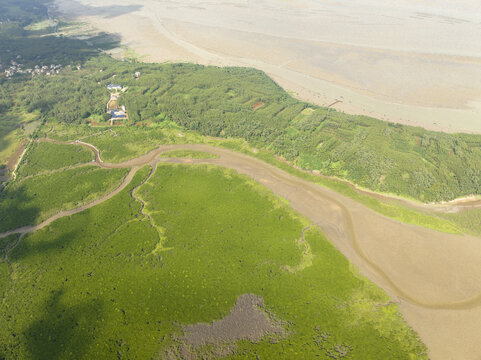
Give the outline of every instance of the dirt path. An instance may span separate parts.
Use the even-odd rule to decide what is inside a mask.
[[[90,203],[74,209],[69,210],[61,211],[44,221],[37,225],[30,226],[26,226],[13,230],[2,233],[0,233],[0,239],[14,234],[19,234],[22,236],[29,233],[39,230],[47,226],[58,219],[76,214],[99,204],[111,198],[116,195],[126,187],[130,183],[133,178],[139,167],[133,167],[130,171],[126,176],[121,184],[114,190],[110,193]]]
[[[160,162],[187,164],[213,164],[233,169],[252,178],[270,189],[276,194],[288,200],[292,208],[308,218],[322,229],[337,248],[369,278],[388,292],[393,299],[400,304],[400,309],[409,323],[421,336],[430,349],[433,359],[478,359],[481,353],[477,334],[481,331],[481,268],[478,263],[481,253],[481,240],[475,237],[446,234],[420,227],[400,223],[379,214],[358,203],[335,192],[294,176],[254,158],[225,149],[199,144],[165,145],[137,158],[118,164],[105,163],[101,160],[100,153],[94,146],[79,141],[71,143],[90,147],[95,152],[97,164],[104,168],[132,168],[120,187],[108,195],[80,208],[62,212],[36,226],[25,227],[0,235],[2,237],[12,234],[25,234],[42,228],[59,218],[75,214],[107,200],[125,188],[141,166],[149,164],[153,167]],[[219,159],[186,159],[158,158],[159,154],[172,150],[186,150],[203,151],[218,155]]]
[[[16,179],[16,172],[26,152],[28,146],[28,142],[24,141],[17,147],[17,148],[15,152],[9,159],[6,165],[7,168],[12,172],[11,174],[11,178]],[[10,178],[10,176],[6,176],[6,179]]]
[[[422,203],[413,201],[405,198],[379,193],[365,189],[358,188],[356,185],[346,180],[320,174],[316,174],[317,176],[330,179],[337,181],[344,182],[356,191],[361,194],[367,195],[385,201],[394,201],[402,204],[416,210],[451,213],[456,213],[468,209],[481,208],[481,199],[467,197],[453,200],[445,203]],[[159,154],[165,151],[163,146],[154,150],[147,154],[135,159],[119,164],[104,163],[100,156],[100,150],[91,144],[81,141],[82,139],[101,134],[108,131],[112,131],[116,135],[118,134],[113,130],[109,129],[71,142],[65,142],[47,138],[38,139],[39,142],[50,142],[60,144],[81,145],[90,148],[95,154],[97,164],[102,167],[106,168],[125,167],[131,164],[141,163],[149,159],[152,161]],[[312,172],[295,167],[297,170],[314,175]],[[278,159],[291,166],[294,165],[284,160]]]

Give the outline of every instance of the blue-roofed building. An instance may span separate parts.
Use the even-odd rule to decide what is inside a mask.
[[[108,90],[122,90],[123,87],[120,85],[112,84],[108,84],[110,85],[107,85]]]
[[[117,109],[110,111],[110,114],[113,119],[123,119],[127,118],[127,117],[126,113]]]

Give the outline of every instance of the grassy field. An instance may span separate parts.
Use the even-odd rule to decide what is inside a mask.
[[[84,138],[91,140],[90,137],[94,136],[110,129],[108,126],[102,127],[93,127],[86,124],[81,125],[77,124],[57,124],[53,122],[52,123],[48,123],[39,130],[38,136],[41,138],[45,138],[47,137],[51,139],[56,140],[67,142],[72,141],[79,139]]]
[[[101,152],[101,156],[103,161],[114,163],[119,163],[138,156],[145,154],[163,144],[204,143],[207,138],[195,132],[183,130],[174,124],[155,125],[140,127],[116,127],[110,132],[108,127],[95,127],[64,124],[57,124],[49,135],[50,138],[62,141],[70,141],[89,136],[85,141],[97,147]],[[47,124],[43,129],[48,129],[51,124]]]
[[[293,268],[302,263],[303,256],[298,241],[308,223],[261,186],[235,172],[210,166],[159,165],[155,174],[135,192],[147,205],[142,214],[140,203],[131,197],[130,190],[143,182],[151,168],[143,168],[136,176],[130,186],[113,198],[84,212],[57,221],[46,228],[27,236],[8,256],[8,265],[0,264],[1,287],[4,291],[3,310],[0,314],[0,357],[11,358],[64,359],[68,358],[137,359],[161,358],[168,352],[175,353],[183,345],[178,341],[182,325],[219,319],[227,315],[241,294],[253,293],[263,297],[266,311],[280,320],[288,335],[281,338],[267,337],[256,343],[245,340],[236,342],[228,358],[248,358],[277,359],[308,358],[330,359],[345,350],[349,359],[426,359],[425,348],[401,318],[394,304],[384,304],[388,299],[384,293],[359,275],[318,230],[307,230],[304,235],[312,251],[312,264],[296,272],[287,271],[286,266]],[[213,347],[205,346],[195,350],[201,356],[211,352]],[[153,222],[146,218],[145,213],[151,214]]]
[[[16,151],[22,142],[21,137],[21,129],[17,129],[7,132],[5,131],[1,137],[2,143],[0,153],[0,161],[1,161],[0,165],[6,166],[9,161]]]
[[[85,163],[94,160],[94,154],[92,151],[80,146],[70,145],[66,145],[44,142],[39,143],[33,143],[28,151],[25,155],[18,169],[18,176],[29,176],[34,175],[40,172],[50,171]]]
[[[38,223],[59,211],[74,208],[92,201],[99,197],[108,193],[117,187],[127,173],[127,169],[115,169],[109,170],[101,169],[95,166],[88,166],[56,173],[39,175],[11,183],[0,193],[0,232],[17,228],[26,225],[32,225]]]
[[[177,128],[165,127],[157,127],[132,128],[115,128],[117,135],[110,133],[106,133],[100,136],[95,137],[90,140],[93,145],[100,149],[104,149],[102,155],[102,160],[116,163],[121,162],[146,153],[156,148],[162,144],[197,143],[202,142],[202,136],[194,132],[178,130]]]
[[[466,232],[476,236],[481,236],[481,209],[467,209],[457,213],[448,213],[442,215],[446,220],[456,224]]]
[[[2,114],[0,109],[0,166],[6,164],[15,152],[20,144],[27,139],[29,135],[27,130],[30,130],[28,124],[35,124],[38,119],[38,114],[30,114],[12,111],[4,114]],[[0,97],[3,95],[0,89]]]

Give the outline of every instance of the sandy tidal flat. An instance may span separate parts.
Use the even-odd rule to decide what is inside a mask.
[[[339,110],[442,131],[481,133],[481,28],[481,2],[474,0],[460,0],[456,1],[434,0],[427,2],[400,0],[389,2],[378,0],[339,1],[327,0],[261,0],[257,1],[145,0],[58,0],[58,9],[64,14],[87,21],[106,31],[120,35],[123,42],[151,61],[191,61],[205,64],[253,66],[267,72],[282,86],[295,92],[299,98],[322,105],[329,105],[337,99],[343,101],[334,106]]]

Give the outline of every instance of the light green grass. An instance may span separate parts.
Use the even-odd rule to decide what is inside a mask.
[[[11,157],[12,157],[17,149],[21,143],[21,129],[17,129],[5,134],[1,138],[3,144],[0,148],[0,165],[6,165]]]
[[[481,236],[481,209],[477,208],[478,209],[464,209],[457,213],[449,213],[441,215],[448,221],[453,222],[459,225],[462,229],[471,234],[477,236]]]
[[[183,131],[176,128],[159,126],[143,127],[115,127],[110,131],[104,131],[109,128],[88,128],[80,127],[76,132],[76,126],[70,125],[56,125],[54,129],[49,135],[49,137],[60,140],[67,140],[72,141],[88,135],[94,135],[84,140],[84,141],[96,146],[101,152],[102,160],[113,163],[119,163],[144,154],[155,149],[162,144],[202,143],[204,138],[192,131]]]
[[[249,293],[261,295],[268,311],[282,321],[289,335],[275,343],[266,339],[256,344],[239,340],[233,359],[257,358],[270,359],[316,358],[329,359],[327,354],[340,344],[349,347],[349,359],[426,359],[426,349],[400,316],[395,305],[375,305],[389,300],[385,294],[354,271],[348,261],[316,229],[306,231],[305,237],[312,250],[312,264],[292,274],[284,267],[302,264],[302,251],[296,243],[306,222],[263,187],[232,171],[211,166],[160,165],[147,183],[139,188],[137,194],[144,200],[157,225],[165,229],[166,245],[170,250],[152,254],[158,243],[158,232],[140,212],[141,204],[130,196],[130,190],[141,183],[151,169],[145,168],[137,174],[130,186],[113,198],[84,212],[57,221],[46,228],[27,236],[7,257],[16,274],[7,286],[0,319],[0,353],[8,358],[64,359],[77,358],[115,359],[119,357],[137,359],[161,358],[166,351],[178,346],[179,325],[220,319],[229,313],[239,295]]]
[[[102,150],[102,159],[109,162],[118,163],[141,155],[153,150],[162,144],[172,144],[195,143],[202,142],[202,136],[193,132],[167,128],[151,127],[135,128],[137,127],[129,127],[125,128],[116,128],[117,135],[110,132],[101,135],[91,139],[88,141],[97,147]]]
[[[37,124],[36,120],[39,114],[34,114],[24,113],[20,111],[11,111],[5,114],[0,114],[0,165],[6,164],[11,157],[15,152],[20,144],[28,138],[30,131],[25,131],[22,127],[26,126],[27,130],[31,130],[32,124]]]
[[[33,143],[24,157],[19,167],[18,172],[19,176],[27,176],[34,175],[41,172],[59,169],[85,163],[94,160],[94,153],[90,150],[80,146],[72,145],[66,145],[44,142],[39,143]]]
[[[64,141],[72,141],[77,140],[81,138],[92,136],[101,132],[109,129],[109,127],[92,127],[88,125],[67,124],[47,123],[42,127],[39,137],[48,137],[55,140]],[[89,137],[88,140],[86,139],[87,142],[91,140]]]
[[[47,29],[55,27],[57,25],[57,21],[56,21],[52,19],[47,19],[49,20],[45,20],[38,22],[34,23],[24,28],[27,30],[36,31],[47,30]]]
[[[11,183],[0,193],[0,232],[14,229],[26,225],[32,225],[42,221],[60,210],[65,210],[74,208],[90,202],[101,196],[106,194],[115,189],[120,184],[127,173],[127,169],[101,169],[95,166],[89,166],[80,168],[67,170],[59,173],[40,175]]]
[[[1,260],[0,265],[0,302],[3,298],[4,294],[6,290],[9,286],[10,284],[10,280],[11,270],[9,264]]]

